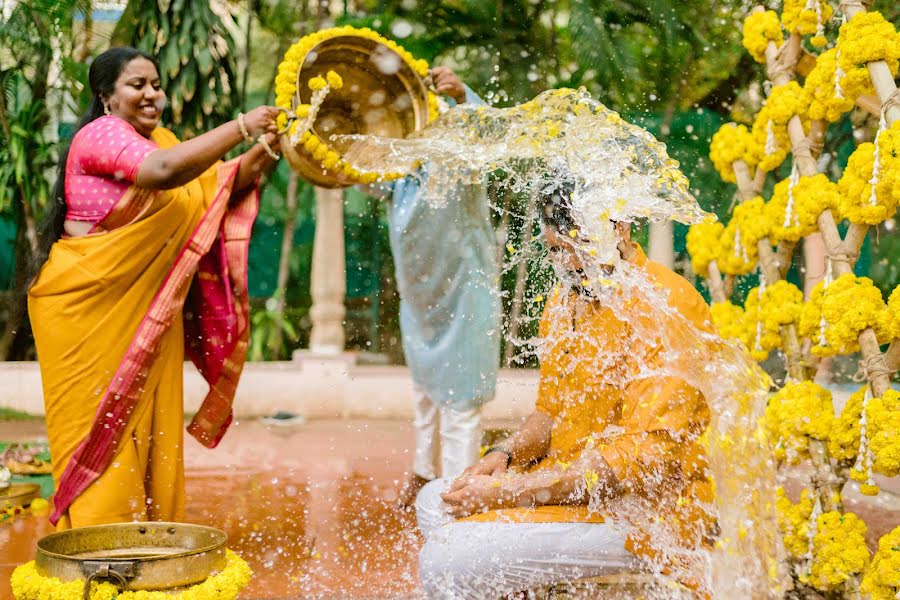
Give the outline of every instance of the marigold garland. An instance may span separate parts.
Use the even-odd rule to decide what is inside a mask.
[[[808,457],[809,439],[827,441],[832,428],[834,419],[832,397],[829,391],[810,381],[796,383],[789,383],[770,399],[765,412],[765,422],[767,434],[774,447],[776,458],[786,461],[790,464],[798,464],[802,458]]]
[[[801,35],[815,35],[810,42],[817,47],[824,47],[826,41],[824,37],[824,24],[833,16],[833,10],[825,0],[785,0],[784,2],[781,20],[787,32],[795,32]]]
[[[760,216],[765,215],[765,201],[758,196],[735,207],[730,221],[721,234],[717,262],[723,273],[736,275],[749,273],[755,268],[758,261],[758,245],[761,240],[769,235],[770,229],[768,221]]]
[[[249,582],[253,573],[245,561],[229,550],[226,550],[226,567],[220,572],[211,576],[202,582],[176,593],[170,593],[162,591],[131,591],[119,592],[115,586],[109,583],[92,583],[90,600],[235,600],[241,591]],[[82,600],[84,584],[82,580],[63,582],[54,577],[46,577],[38,574],[34,560],[16,568],[10,580],[15,600]]]
[[[720,336],[724,339],[742,341],[744,329],[744,309],[740,306],[735,305],[727,301],[713,303],[710,307],[712,320],[718,331]]]
[[[773,242],[785,240],[796,242],[818,230],[818,217],[827,208],[836,211],[841,201],[837,184],[833,183],[823,173],[808,177],[799,177],[793,186],[791,177],[776,184],[768,206],[768,219],[771,224],[771,235]]]
[[[719,221],[712,219],[690,226],[686,238],[686,246],[691,259],[691,263],[694,273],[704,277],[708,276],[709,264],[717,258],[719,241],[724,227]]]
[[[391,49],[415,72],[424,79],[430,70],[427,61],[415,57],[392,40],[383,37],[371,29],[344,26],[321,30],[302,38],[288,49],[279,65],[275,81],[276,105],[289,110],[294,110],[301,119],[306,119],[307,129],[311,124],[309,117],[310,105],[294,105],[298,92],[298,74],[308,55],[317,45],[331,38],[351,35],[375,41]],[[365,184],[396,179],[404,175],[399,172],[372,173],[358,171],[354,166],[344,162],[340,154],[330,147],[327,142],[309,131],[297,131],[301,126],[299,121],[293,124],[289,132],[293,137],[299,133],[297,150],[306,152],[322,164],[323,169],[343,176],[348,179]],[[306,84],[313,93],[326,94],[329,89],[341,89],[343,82],[339,73],[330,70],[325,77],[318,76],[310,79]],[[438,116],[438,98],[434,93],[428,92],[429,122]],[[283,113],[278,120],[279,128],[287,125],[286,117]]]
[[[875,194],[871,193],[874,165],[875,144],[868,142],[860,144],[852,154],[838,184],[841,200],[839,213],[853,223],[869,225],[876,225],[895,215],[900,199],[900,158],[898,152],[900,145],[900,124],[895,124],[891,129],[883,131],[879,138],[879,176],[875,185]]]
[[[874,329],[878,338],[883,340],[887,337],[888,313],[880,291],[868,277],[858,277],[851,273],[846,273],[826,286],[824,280],[814,287],[809,301],[804,305],[799,324],[799,333],[813,341],[812,353],[818,356],[828,356],[855,352],[859,350],[858,337],[863,330],[870,327]],[[823,318],[826,326],[822,327]]]
[[[895,477],[900,475],[900,392],[893,389],[888,389],[881,398],[874,398],[869,401],[866,409],[868,445],[874,459],[871,465],[872,470],[887,477]]]
[[[832,430],[829,436],[828,446],[830,455],[837,460],[844,461],[855,460],[858,451],[861,427],[860,423],[862,408],[867,386],[864,386],[851,395],[840,414],[833,422]]]
[[[809,550],[809,520],[815,504],[814,496],[809,489],[802,490],[799,503],[793,504],[780,486],[776,490],[776,505],[778,525],[781,531],[784,544],[789,553],[797,559],[803,558]]]
[[[845,74],[840,83],[845,95],[854,99],[873,90],[870,76],[866,67],[867,63],[882,60],[886,62],[893,76],[897,75],[900,56],[900,37],[892,24],[875,10],[857,15],[842,25],[840,29],[837,43],[838,55],[838,65]]]
[[[887,303],[888,318],[887,333],[887,339],[893,341],[900,340],[900,286],[898,286],[892,292]]]
[[[811,98],[795,80],[790,82],[773,88],[766,102],[757,115],[751,131],[753,142],[751,153],[759,168],[768,172],[780,166],[787,156],[791,148],[787,125],[791,118],[796,115],[801,117],[805,131],[808,133],[809,123],[808,112]]]
[[[863,578],[860,589],[864,594],[868,594],[871,600],[895,600],[900,592],[900,526],[879,539],[878,550]]]
[[[847,582],[850,578],[863,572],[869,564],[870,556],[865,540],[866,528],[865,522],[852,512],[842,513],[836,511],[828,511],[819,516],[816,521],[816,531],[813,541],[813,556],[808,577],[800,577],[820,591],[830,591]]]
[[[750,169],[756,168],[756,157],[751,151],[753,140],[750,130],[746,126],[733,123],[726,123],[713,135],[710,146],[710,157],[714,166],[724,181],[731,183],[736,183],[736,178],[733,166],[734,162],[741,160],[745,161]]]
[[[752,13],[744,20],[742,45],[757,62],[765,64],[766,60],[765,53],[769,42],[774,42],[780,46],[784,39],[784,35],[778,15],[772,9],[764,12]]]
[[[781,347],[782,340],[778,326],[773,328],[768,326],[765,312],[767,305],[766,288],[757,287],[751,289],[747,295],[744,308],[744,332],[741,339],[747,347],[753,359],[759,361],[767,360],[770,351]]]
[[[808,75],[804,83],[804,88],[810,98],[809,117],[814,120],[825,120],[832,122],[839,120],[843,114],[853,109],[855,105],[855,98],[848,95],[844,89],[838,89],[836,76],[837,64],[837,49],[833,48],[818,55],[815,66]],[[865,92],[875,94],[874,88]],[[871,87],[871,79],[868,83]]]

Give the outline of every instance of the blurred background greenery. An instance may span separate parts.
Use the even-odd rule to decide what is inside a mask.
[[[170,103],[163,122],[184,139],[234,117],[239,110],[273,101],[274,70],[287,47],[305,34],[322,27],[345,24],[371,27],[436,65],[449,65],[489,103],[503,107],[522,102],[551,87],[585,87],[599,100],[656,134],[682,166],[702,207],[725,217],[735,190],[720,180],[707,157],[710,136],[726,121],[750,119],[763,97],[761,69],[740,46],[742,21],[755,3],[743,0],[317,0],[140,0],[101,2],[86,0],[0,0],[0,289],[4,290],[0,307],[0,359],[34,359],[23,294],[37,226],[48,198],[59,148],[67,142],[90,93],[85,82],[90,58],[111,45],[132,44],[156,55]],[[252,360],[284,359],[308,343],[309,284],[315,216],[313,188],[295,178],[283,161],[264,184],[261,210],[252,241],[250,283],[253,307]],[[387,205],[349,189],[345,200],[345,245],[347,261],[347,348],[374,353],[391,362],[402,362],[392,261],[387,239]],[[900,245],[890,219],[866,247],[858,268],[872,276],[884,291],[900,283]],[[873,122],[857,113],[830,129],[826,154],[838,174],[856,139],[872,135]],[[498,248],[523,237],[521,218],[497,216]],[[502,277],[506,320],[512,309],[518,272],[510,268]],[[675,230],[676,267],[690,277],[682,227]],[[900,25],[900,7],[888,0],[876,0],[873,7]],[[520,286],[527,291],[542,275],[537,267],[526,269]],[[498,205],[522,199],[494,197]],[[754,283],[750,278],[740,283],[738,293]]]

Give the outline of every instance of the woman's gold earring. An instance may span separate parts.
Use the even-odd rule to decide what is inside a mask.
[[[104,111],[105,115],[110,115],[111,113],[111,111],[108,103],[105,102],[103,103],[104,107]]]

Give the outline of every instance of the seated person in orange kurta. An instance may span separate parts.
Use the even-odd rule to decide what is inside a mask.
[[[686,279],[647,259],[640,247],[630,241],[629,225],[614,224],[620,260],[615,268],[639,277],[667,309],[651,307],[646,297],[623,298],[624,291],[612,284],[603,294],[592,293],[571,236],[579,231],[562,193],[545,196],[543,230],[560,283],[548,301],[541,320],[540,382],[536,408],[514,435],[494,448],[456,480],[438,479],[425,486],[417,499],[417,517],[426,541],[420,556],[420,576],[428,598],[483,598],[492,600],[552,583],[613,574],[648,570],[666,574],[704,596],[709,543],[715,529],[713,494],[704,453],[698,441],[710,418],[704,395],[679,377],[660,373],[691,337],[683,332],[712,330],[707,305]],[[647,339],[646,332],[657,332],[657,340]]]

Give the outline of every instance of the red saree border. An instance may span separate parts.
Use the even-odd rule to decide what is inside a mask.
[[[180,310],[201,257],[209,250],[220,231],[223,217],[228,207],[232,188],[239,166],[239,158],[218,166],[218,183],[217,194],[191,235],[157,292],[147,312],[139,325],[130,345],[100,402],[90,431],[71,458],[60,480],[54,499],[54,510],[49,520],[55,525],[79,495],[105,471],[115,455],[126,424],[140,399],[143,387],[157,353],[159,342]],[[121,205],[128,196],[127,192],[108,216],[111,220],[125,219],[131,212]],[[144,211],[137,211],[132,219],[138,218]],[[158,192],[149,192],[150,200]]]

